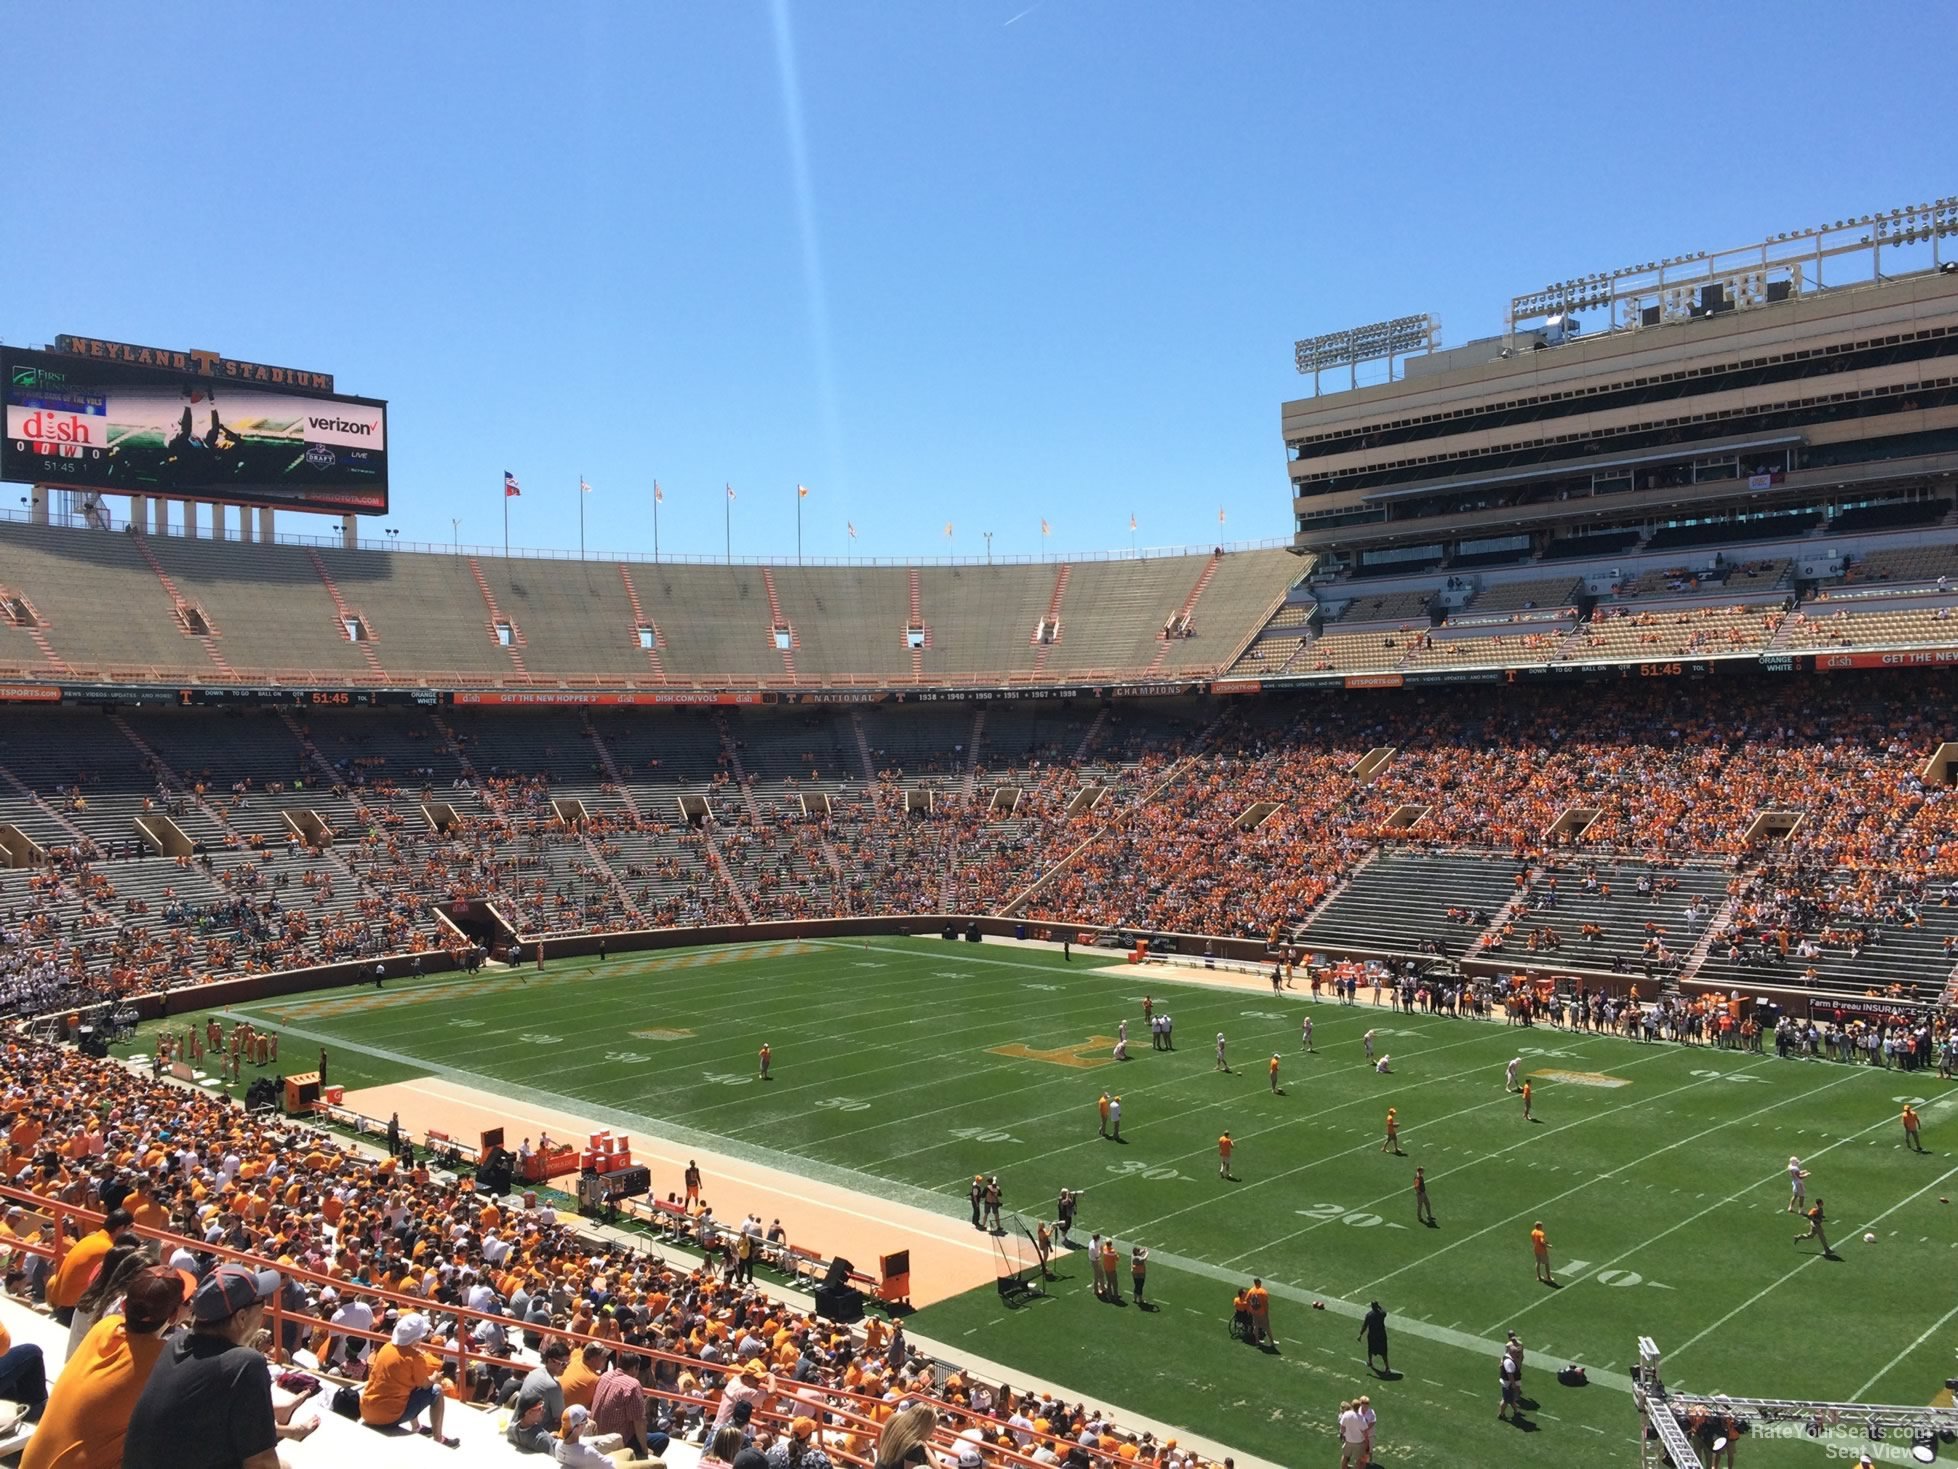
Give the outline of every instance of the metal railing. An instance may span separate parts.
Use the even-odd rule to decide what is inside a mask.
[[[590,549],[509,547],[507,559],[693,566],[794,568],[798,567],[871,568],[979,567],[1143,560],[1207,556],[1219,548],[1228,553],[1291,548],[1291,537],[1268,537],[1203,544],[1103,550],[904,557],[789,555],[746,556],[731,560],[726,555]],[[377,539],[359,538],[351,549],[372,552],[506,559],[504,546],[412,541],[387,535]],[[270,542],[216,532],[188,536],[173,528],[165,534],[171,539],[234,545],[273,545],[338,550],[350,549],[342,537],[276,532]],[[0,522],[31,523],[102,533],[82,515],[53,512],[37,523],[29,511],[0,507]],[[124,533],[126,521],[113,532]]]
[[[535,1364],[497,1355],[472,1344],[474,1324],[485,1322],[543,1339],[563,1339],[574,1352],[594,1342],[619,1357],[636,1357],[649,1364],[667,1362],[687,1370],[734,1373],[735,1363],[714,1364],[649,1345],[633,1344],[419,1297],[284,1264],[260,1256],[149,1227],[132,1225],[126,1232],[157,1243],[164,1259],[179,1249],[219,1262],[237,1262],[255,1270],[270,1269],[286,1279],[361,1297],[406,1312],[454,1318],[453,1340],[421,1348],[454,1369],[454,1380],[467,1407],[471,1364],[523,1375]],[[820,1399],[819,1427],[861,1434],[874,1443],[881,1426],[874,1414],[882,1399],[829,1384],[790,1382],[772,1394],[790,1400],[790,1410],[757,1409],[755,1418],[785,1427],[810,1404],[805,1394],[813,1391]],[[49,1241],[16,1237],[7,1241],[11,1250],[48,1259],[50,1278],[70,1248],[69,1227],[100,1228],[104,1213],[0,1184],[0,1204],[17,1205],[49,1222]],[[289,1327],[301,1329],[309,1340],[318,1331],[380,1343],[389,1341],[389,1333],[330,1323],[326,1318],[289,1311],[276,1294],[266,1305],[265,1323],[273,1341],[268,1361],[291,1362],[284,1344]],[[907,1395],[942,1415],[936,1443],[951,1446],[956,1422],[988,1422],[1003,1431],[1007,1424],[919,1391]],[[707,1418],[719,1404],[711,1393],[691,1395],[647,1386],[646,1395]],[[987,1446],[990,1461],[1001,1465],[1040,1469],[1029,1453]],[[1072,1441],[1054,1434],[1022,1429],[1033,1443],[1043,1442],[1064,1455]],[[824,1442],[824,1452],[833,1460],[868,1469],[871,1461]]]

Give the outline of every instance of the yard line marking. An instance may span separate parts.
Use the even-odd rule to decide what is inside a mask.
[[[1926,1330],[1852,1394],[1849,1401],[1862,1402],[1869,1391],[1890,1372],[1940,1330],[1958,1314],[1958,1307],[1954,1307]]]
[[[1605,1269],[1615,1268],[1672,1234],[1710,1213],[1786,1176],[1784,1167],[1675,1223],[1660,1233],[1585,1272],[1568,1274],[1565,1282],[1571,1283]],[[1503,1320],[1486,1329],[1492,1331],[1558,1297],[1551,1295],[1537,1297],[1528,1304],[1508,1314]],[[1863,1134],[1855,1132],[1813,1152],[1809,1160],[1823,1156],[1834,1148],[1853,1141]],[[1863,1131],[1894,1125],[1894,1119],[1886,1117]],[[1803,1094],[1804,1101],[1837,1083],[1832,1083]]]
[[[1500,1157],[1519,1148],[1538,1142],[1589,1122],[1612,1116],[1640,1105],[1639,1103],[1624,1103],[1569,1123],[1561,1124],[1544,1133],[1531,1134],[1516,1143],[1491,1153],[1480,1155],[1456,1167],[1444,1170],[1434,1175],[1434,1182],[1449,1177],[1489,1160]],[[1332,1221],[1328,1220],[1315,1220],[1314,1222],[1256,1246],[1230,1258],[1234,1260],[1241,1260],[1270,1250]],[[1458,1244],[1467,1242],[1501,1225],[1493,1225],[1471,1235],[1465,1236],[1423,1258],[1403,1267],[1403,1270],[1411,1268],[1453,1248]],[[1380,1196],[1358,1207],[1364,1209],[1374,1209],[1381,1205],[1404,1197],[1404,1189],[1396,1189],[1394,1192]],[[1506,1095],[1481,1105],[1451,1114],[1447,1120],[1451,1121],[1494,1105],[1503,1105],[1511,1099]],[[1670,1096],[1680,1091],[1711,1084],[1711,1078],[1695,1078],[1695,1079],[1669,1091],[1659,1093],[1660,1097]],[[1256,1187],[1263,1183],[1290,1176],[1294,1173],[1302,1171],[1306,1167],[1317,1166],[1313,1163],[1276,1175],[1270,1179],[1260,1180],[1258,1184],[1253,1184],[1246,1187]],[[1578,1186],[1555,1198],[1561,1198],[1586,1186],[1590,1180]],[[1371,1286],[1362,1286],[1354,1294],[1366,1294],[1371,1290]],[[1247,1189],[1232,1191],[1227,1197],[1240,1197]],[[1643,1063],[1636,1061],[1627,1063],[1625,1069]],[[1409,1127],[1404,1134],[1410,1136],[1417,1130]],[[1189,1206],[1185,1209],[1176,1212],[1187,1212],[1189,1208],[1200,1207],[1200,1204]],[[1160,1220],[1151,1220],[1150,1225],[1161,1222]],[[1391,1274],[1380,1279],[1384,1280],[1392,1278]],[[1166,1215],[1161,1218],[1175,1217],[1172,1215]],[[1650,1059],[1659,1059],[1657,1054]],[[1348,1153],[1359,1149],[1349,1149]],[[1391,1273],[1400,1274],[1401,1270]],[[1512,1219],[1521,1216],[1511,1216]]]
[[[1425,1256],[1358,1288],[1356,1294],[1366,1294],[1383,1282],[1433,1260],[1459,1246],[1534,1213],[1540,1213],[1545,1206],[1556,1203],[1599,1182],[1641,1165],[1659,1156],[1743,1121],[1761,1112],[1773,1110],[1792,1100],[1799,1100],[1847,1080],[1846,1076],[1823,1086],[1809,1089],[1797,1098],[1780,1098],[1753,1112],[1717,1123],[1696,1133],[1677,1140],[1618,1167],[1592,1177],[1560,1193],[1472,1233],[1455,1239],[1449,1244]],[[1541,1134],[1537,1136],[1549,1136],[1628,1109],[1638,1104],[1628,1103],[1554,1129],[1551,1134]],[[1695,1082],[1660,1095],[1669,1096],[1697,1085],[1714,1085],[1714,1078],[1698,1078]],[[1374,1203],[1380,1203],[1401,1196],[1398,1190],[1395,1194],[1385,1195]],[[1437,1175],[1437,1181],[1463,1169],[1453,1169]],[[1506,1152],[1535,1140],[1533,1137],[1500,1152]],[[1739,1070],[1753,1070],[1752,1065]],[[1760,1064],[1767,1064],[1765,1059]]]
[[[1682,1347],[1667,1350],[1668,1359],[1676,1359],[1679,1353],[1691,1347],[1764,1298],[1788,1280],[1820,1259],[1821,1255],[1808,1255],[1801,1263],[1763,1288],[1743,1303],[1689,1339]],[[1937,1187],[1958,1173],[1958,1167],[1954,1167],[1932,1182],[1923,1186],[1875,1218],[1866,1222],[1861,1228],[1865,1230],[1880,1222],[1933,1188]]]

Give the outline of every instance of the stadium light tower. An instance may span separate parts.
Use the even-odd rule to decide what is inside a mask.
[[[1300,374],[1313,376],[1315,397],[1320,389],[1320,375],[1325,369],[1343,365],[1349,368],[1349,386],[1357,386],[1357,366],[1364,362],[1386,359],[1391,380],[1395,358],[1433,351],[1439,344],[1439,326],[1431,313],[1420,313],[1295,341],[1295,367]]]

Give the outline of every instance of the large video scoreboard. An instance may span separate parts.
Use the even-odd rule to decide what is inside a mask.
[[[5,435],[0,441],[0,479],[97,491],[271,506],[333,514],[386,515],[389,506],[386,402],[335,393],[331,375],[236,361],[210,353],[181,353],[85,338],[61,337],[51,351],[0,347],[0,384],[4,385]]]

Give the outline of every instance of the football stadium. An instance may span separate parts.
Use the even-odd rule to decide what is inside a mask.
[[[415,388],[180,347],[48,332],[0,349],[0,477],[23,492],[0,516],[0,1263],[0,1458],[29,1469],[210,1464],[482,1465],[1255,1469],[1308,1464],[1498,1466],[1930,1463],[1956,1455],[1958,1164],[1958,368],[1958,198],[1941,199],[1568,280],[1501,300],[1488,335],[1445,346],[1434,316],[1406,314],[1298,340],[1269,460],[1288,535],[1154,550],[809,558],[583,550],[546,552],[508,544],[509,470],[502,545],[406,542],[377,523],[413,493],[389,438],[416,423]]]

